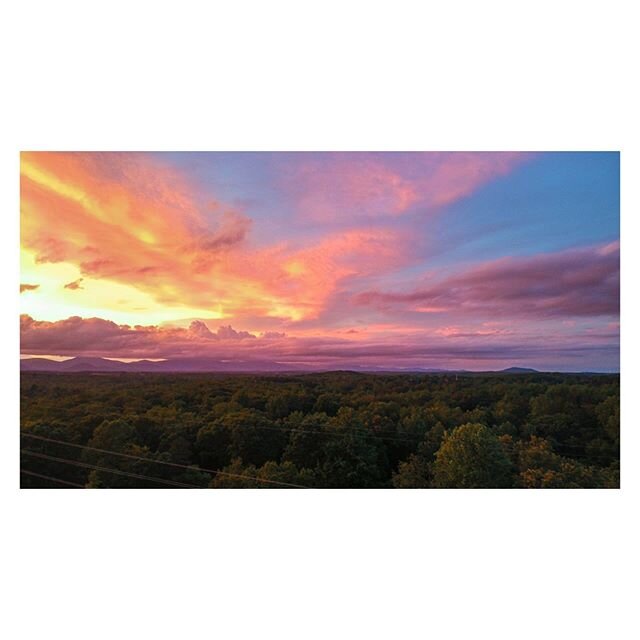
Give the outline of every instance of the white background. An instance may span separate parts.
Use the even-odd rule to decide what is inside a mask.
[[[1,441],[3,637],[12,639],[245,638],[616,638],[638,638],[638,523],[638,310],[636,269],[638,265],[638,35],[631,2],[513,2],[296,1],[160,2],[32,2],[4,2],[0,19],[2,208],[2,409]],[[623,488],[619,491],[57,491],[18,491],[18,261],[19,225],[19,149],[108,150],[622,150],[623,404]]]

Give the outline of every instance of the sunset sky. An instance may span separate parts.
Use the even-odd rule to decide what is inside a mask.
[[[619,367],[619,154],[608,153],[25,153],[21,154],[21,354],[69,357],[85,355],[124,359],[202,357],[250,362],[266,361],[331,368],[439,368],[482,370],[518,366],[561,371],[617,371]]]

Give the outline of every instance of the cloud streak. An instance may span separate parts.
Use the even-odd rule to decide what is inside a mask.
[[[550,318],[614,316],[619,314],[620,259],[618,242],[610,244],[522,258],[503,258],[475,266],[462,272],[435,282],[427,281],[423,286],[407,292],[384,292],[372,290],[361,293],[355,299],[360,304],[377,306],[383,308],[400,308],[427,313],[452,313],[458,315],[470,314],[476,316]]]

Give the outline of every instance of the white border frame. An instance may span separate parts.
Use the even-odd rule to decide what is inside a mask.
[[[290,1],[213,3],[25,1],[4,8],[0,46],[5,65],[1,135],[3,242],[2,386],[5,409],[1,433],[3,519],[2,542],[7,638],[169,638],[213,634],[223,638],[432,637],[440,638],[637,638],[639,631],[632,586],[638,576],[638,408],[638,302],[633,293],[637,266],[639,156],[635,59],[640,58],[631,2],[418,2]],[[18,153],[27,149],[122,150],[622,150],[622,485],[618,491],[131,491],[124,492],[18,491],[18,476]]]

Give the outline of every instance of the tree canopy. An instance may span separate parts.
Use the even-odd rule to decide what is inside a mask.
[[[510,375],[390,374],[330,373],[297,375],[147,374],[72,374],[22,373],[21,382],[21,479],[23,487],[265,488],[270,487],[378,488],[507,487],[532,488],[619,487],[620,412],[619,407],[619,375],[524,374]]]

